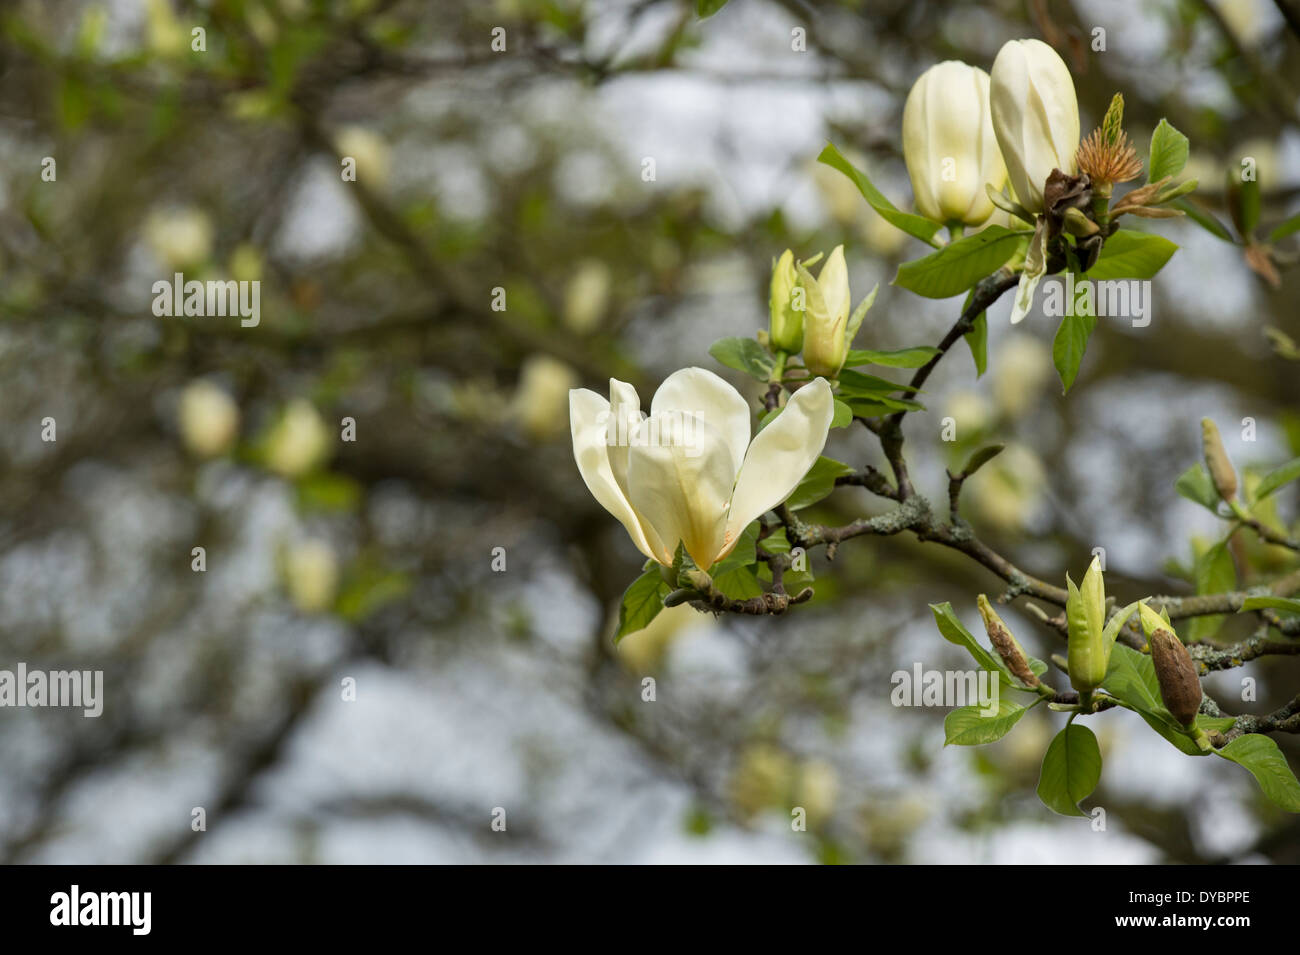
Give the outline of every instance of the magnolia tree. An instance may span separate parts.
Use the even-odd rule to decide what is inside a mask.
[[[1300,555],[1300,542],[1278,519],[1269,497],[1300,475],[1300,459],[1285,463],[1243,488],[1212,421],[1202,421],[1204,464],[1192,463],[1173,488],[1222,520],[1222,536],[1197,559],[1195,595],[1107,597],[1102,557],[1096,556],[1077,584],[1062,568],[1037,576],[1017,567],[978,537],[961,515],[961,491],[1003,447],[977,448],[961,469],[947,472],[948,501],[937,504],[918,492],[910,472],[903,424],[924,412],[923,385],[960,339],[969,344],[979,375],[986,367],[987,309],[1013,289],[1012,323],[1026,318],[1043,277],[1061,274],[1063,281],[1044,289],[1045,312],[1061,316],[1052,352],[1063,389],[1068,393],[1108,296],[1125,283],[1151,281],[1177,248],[1158,233],[1131,228],[1134,220],[1189,216],[1219,238],[1244,246],[1253,269],[1276,275],[1270,243],[1300,229],[1300,216],[1276,225],[1267,243],[1256,238],[1260,212],[1258,186],[1247,178],[1231,189],[1235,232],[1189,199],[1198,183],[1178,180],[1190,152],[1188,138],[1164,120],[1154,128],[1144,164],[1124,129],[1124,96],[1116,92],[1100,125],[1082,140],[1075,88],[1068,67],[1051,47],[1037,40],[1014,40],[1003,45],[989,72],[955,60],[934,66],[915,80],[903,111],[902,142],[917,213],[900,210],[832,144],[818,158],[850,179],[877,215],[935,250],[900,267],[894,285],[925,298],[965,297],[955,322],[939,342],[894,350],[871,349],[868,318],[876,288],[854,305],[844,247],[804,256],[785,250],[771,272],[769,327],[750,338],[724,338],[709,349],[713,359],[764,384],[761,407],[754,408],[715,372],[694,366],[665,378],[645,412],[633,386],[611,378],[608,399],[586,389],[570,391],[571,428],[576,465],[595,499],[622,523],[647,564],[622,597],[616,640],[645,627],[664,608],[687,603],[704,612],[777,616],[814,599],[815,553],[832,562],[840,545],[857,537],[905,535],[962,553],[1005,581],[1002,603],[1018,600],[1066,652],[1042,651],[1056,669],[1026,651],[982,593],[957,598],[978,604],[990,647],[964,627],[949,602],[929,607],[942,636],[969,651],[988,688],[978,702],[955,708],[944,721],[947,743],[979,746],[1005,737],[1029,710],[1041,704],[1070,716],[1044,753],[1037,794],[1054,811],[1074,816],[1099,782],[1103,762],[1096,737],[1086,724],[1116,707],[1133,710],[1160,736],[1189,757],[1216,756],[1243,765],[1271,801],[1300,813],[1300,785],[1270,734],[1300,731],[1300,695],[1272,714],[1230,713],[1202,691],[1202,675],[1300,651],[1300,564],[1272,579],[1234,561],[1228,541],[1242,530]],[[864,488],[887,503],[886,509],[834,527],[804,520],[800,512],[845,487]],[[877,438],[889,472],[822,456],[830,429],[863,427]],[[1213,639],[1227,614],[1252,614],[1255,634],[1230,646]],[[913,369],[909,381],[894,380],[887,369]]]

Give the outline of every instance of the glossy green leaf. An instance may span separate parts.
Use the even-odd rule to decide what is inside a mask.
[[[718,340],[709,349],[709,354],[726,367],[741,371],[760,381],[768,381],[776,365],[773,357],[755,340],[751,338],[730,337]]]
[[[1244,734],[1217,751],[1218,755],[1241,765],[1253,775],[1264,793],[1270,801],[1289,812],[1300,813],[1300,784],[1274,740],[1261,734]]]
[[[1260,481],[1254,492],[1254,500],[1258,502],[1266,498],[1287,484],[1300,478],[1300,458],[1297,458],[1267,473]]]
[[[1189,142],[1187,137],[1162,118],[1153,132],[1150,147],[1148,166],[1148,182],[1155,182],[1166,177],[1176,176],[1185,167],[1189,153]]]
[[[624,593],[619,607],[618,624],[614,639],[616,643],[629,634],[641,630],[649,624],[663,608],[663,599],[672,591],[663,578],[657,563],[631,583]]]
[[[812,505],[825,498],[834,490],[836,478],[854,473],[854,469],[848,465],[822,455],[816,462],[791,495],[786,504],[792,510],[798,510]]]
[[[1037,791],[1040,799],[1047,807],[1060,814],[1070,816],[1085,816],[1077,805],[1094,791],[1099,781],[1102,765],[1101,753],[1095,736],[1092,731],[1081,725],[1070,724],[1060,731],[1049,746],[1042,764]]]
[[[1010,259],[1026,235],[1024,230],[1010,230],[1000,226],[990,226],[977,233],[957,240],[931,254],[900,266],[894,284],[924,297],[942,299],[967,292],[979,281],[993,273]]]
[[[854,367],[869,364],[898,368],[920,368],[936,355],[940,354],[939,349],[928,346],[918,346],[892,351],[878,351],[865,349],[851,350],[845,363],[845,367]]]
[[[1159,272],[1177,250],[1177,245],[1161,235],[1121,229],[1107,239],[1098,259],[1084,277],[1096,281],[1119,279],[1151,279]]]
[[[934,238],[941,226],[922,217],[899,210],[874,186],[866,175],[855,167],[832,144],[828,144],[818,157],[818,161],[839,171],[850,179],[874,210],[886,220],[899,229],[931,245],[937,245]]]
[[[1030,708],[1005,698],[1000,698],[995,714],[988,714],[986,708],[973,704],[954,709],[944,719],[945,745],[980,745],[993,742],[1004,737]]]

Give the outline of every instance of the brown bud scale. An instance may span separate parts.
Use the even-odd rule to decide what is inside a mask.
[[[1177,636],[1164,628],[1154,630],[1149,639],[1151,655],[1159,684],[1162,699],[1172,715],[1184,727],[1193,726],[1202,698],[1202,689],[1197,668],[1186,647]]]

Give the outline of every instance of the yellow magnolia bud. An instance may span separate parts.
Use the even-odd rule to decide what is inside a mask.
[[[187,447],[196,457],[211,457],[225,453],[232,445],[237,435],[239,423],[239,410],[235,403],[223,389],[209,382],[201,380],[189,384],[181,394],[178,409],[180,432]]]
[[[270,432],[265,451],[265,461],[271,470],[286,477],[294,478],[308,473],[324,461],[329,449],[329,433],[322,419],[312,404],[304,399],[296,399],[288,405],[280,419]]]
[[[1159,629],[1173,630],[1172,625],[1160,614],[1143,602],[1139,608],[1140,618],[1144,633],[1149,639],[1154,632]]]
[[[1039,40],[1010,40],[1001,49],[992,66],[989,95],[993,129],[1015,193],[1022,205],[1032,213],[1043,212],[1045,182],[1054,168],[1071,175],[1075,172],[1075,156],[1081,135],[1077,98],[1069,69],[1054,49]]]
[[[154,254],[167,268],[179,269],[200,264],[207,259],[211,251],[213,236],[213,226],[211,220],[202,212],[192,207],[151,213],[144,225],[145,240]]]
[[[563,316],[565,325],[573,332],[584,335],[593,332],[600,324],[608,307],[612,283],[610,267],[598,259],[585,259],[577,265],[564,290],[564,305]]]
[[[355,162],[355,171],[358,181],[375,190],[383,190],[388,183],[391,164],[391,151],[385,139],[373,131],[363,126],[346,126],[336,134],[335,146],[340,156],[352,158]]]
[[[548,355],[539,353],[529,356],[523,363],[517,388],[511,404],[511,414],[534,440],[543,441],[562,433],[567,425],[569,391],[580,384],[579,374],[566,363]]]
[[[326,542],[319,540],[309,540],[294,545],[286,555],[285,568],[286,588],[293,603],[302,613],[318,613],[327,610],[333,602],[338,580],[338,562],[333,548]]]
[[[851,300],[846,263],[842,245],[836,247],[828,257],[816,279],[801,264],[797,268],[805,294],[805,305],[803,354],[805,365],[812,375],[831,379],[837,376],[847,357],[848,347],[847,334]]]
[[[1209,417],[1201,419],[1204,459],[1217,491],[1225,502],[1231,502],[1236,496],[1238,489],[1237,476],[1221,440],[1217,427]]]
[[[1007,172],[994,135],[989,104],[989,76],[984,71],[958,61],[947,61],[931,67],[917,79],[906,100],[903,115],[903,150],[918,212],[932,221],[978,226],[987,220],[995,208],[985,189],[989,183],[999,192],[1006,182]]]
[[[782,253],[772,272],[769,301],[770,315],[770,343],[772,348],[791,354],[797,354],[803,346],[804,328],[804,313],[794,293],[799,283],[799,276],[795,266],[791,250],[787,249]]]
[[[1067,574],[1068,596],[1066,611],[1068,627],[1068,670],[1072,686],[1082,694],[1088,694],[1102,683],[1106,673],[1111,647],[1105,637],[1105,595],[1103,578],[1098,557],[1094,557],[1080,585],[1076,586]]]

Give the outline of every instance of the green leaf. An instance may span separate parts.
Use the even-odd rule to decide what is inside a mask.
[[[1296,214],[1275,227],[1269,234],[1268,238],[1270,242],[1276,242],[1300,231],[1300,214]]]
[[[988,330],[987,315],[986,311],[976,316],[972,323],[971,330],[963,336],[970,349],[977,373],[977,378],[982,377],[987,369],[987,352]],[[963,312],[970,307],[973,297],[973,290],[967,297]]]
[[[754,521],[742,532],[736,545],[728,556],[714,565],[709,571],[710,575],[716,577],[755,563],[755,547],[758,537],[760,526],[759,521]]]
[[[1282,487],[1300,477],[1300,458],[1296,458],[1266,474],[1261,480],[1255,490],[1255,502],[1262,501]]]
[[[1274,740],[1261,734],[1245,734],[1216,751],[1219,756],[1237,763],[1246,769],[1255,777],[1261,789],[1270,801],[1289,812],[1300,813],[1300,784]]]
[[[1005,444],[994,444],[979,449],[971,454],[962,470],[962,474],[968,477],[974,474],[987,463],[1003,451]]]
[[[1236,244],[1236,241],[1228,228],[1215,216],[1197,203],[1187,199],[1178,199],[1173,203],[1174,207],[1184,212],[1188,217],[1214,236],[1229,243]]]
[[[671,591],[656,564],[631,583],[623,594],[619,609],[618,624],[614,639],[617,644],[622,638],[647,626],[663,608],[663,600]]]
[[[1178,245],[1160,235],[1121,229],[1107,239],[1095,264],[1085,274],[1086,278],[1096,281],[1127,278],[1142,279],[1152,279],[1177,251]]]
[[[950,603],[945,602],[941,604],[929,604],[941,635],[951,643],[965,648],[982,669],[1000,674],[1002,681],[1012,686],[1020,685],[999,658],[995,657],[992,652],[982,646],[970,632],[963,626],[954,613]]]
[[[1118,642],[1112,649],[1107,671],[1101,686],[1111,695],[1133,707],[1141,713],[1156,716],[1162,720],[1172,722],[1173,718],[1163,704],[1153,663],[1150,657]]]
[[[848,405],[842,401],[835,399],[833,403],[833,418],[830,426],[832,429],[847,427],[852,424],[853,414],[852,410]]]
[[[955,241],[923,258],[902,264],[893,283],[924,297],[942,299],[966,292],[979,281],[991,274],[1008,261],[1026,234],[1022,229],[1014,231],[1000,226],[990,226],[979,232]]]
[[[755,573],[755,568],[751,565],[736,567],[713,578],[714,586],[729,598],[736,599],[748,599],[762,594],[763,590]],[[750,552],[752,560],[752,549]]]
[[[1271,609],[1300,614],[1300,599],[1288,598],[1266,595],[1246,597],[1239,612],[1248,612],[1263,609]]]
[[[696,12],[699,19],[705,19],[715,14],[725,6],[728,0],[696,0]]]
[[[1096,327],[1096,318],[1090,315],[1080,315],[1076,314],[1063,317],[1057,331],[1053,345],[1053,360],[1063,387],[1063,394],[1068,392],[1076,378],[1091,335]]]
[[[1220,498],[1212,479],[1202,464],[1198,462],[1182,474],[1175,483],[1175,489],[1181,496],[1206,508],[1217,515]]]
[[[1195,567],[1196,594],[1211,594],[1235,590],[1237,582],[1235,566],[1226,539],[1207,549],[1197,558]],[[1193,641],[1208,639],[1218,631],[1225,619],[1224,615],[1193,617],[1188,628],[1188,640]]]
[[[874,210],[886,220],[899,229],[933,246],[937,244],[934,237],[940,228],[939,224],[919,216],[900,211],[874,186],[865,174],[852,165],[832,144],[828,144],[818,157],[818,161],[841,172],[852,181]]]
[[[844,370],[839,374],[840,394],[848,396],[863,396],[868,397],[887,396],[897,392],[914,392],[918,390],[911,386],[852,370]]]
[[[848,465],[822,455],[795,489],[786,503],[791,510],[798,510],[812,505],[825,498],[835,489],[835,478],[854,473],[854,469]]]
[[[873,417],[897,411],[915,411],[924,410],[924,406],[917,402],[906,399],[892,398],[881,395],[872,395],[864,398],[850,397],[846,402],[855,416],[865,418]]]
[[[1189,149],[1189,142],[1187,137],[1162,118],[1153,132],[1148,165],[1148,182],[1155,182],[1167,176],[1176,176],[1184,167],[1188,159]]]
[[[1242,236],[1248,239],[1252,236],[1259,222],[1262,200],[1260,186],[1257,178],[1241,181],[1240,188],[1235,198],[1237,215],[1235,220],[1238,224]],[[1232,198],[1230,193],[1230,202]]]
[[[775,367],[775,360],[757,341],[751,338],[730,337],[718,340],[709,349],[709,354],[726,367],[741,371],[760,381],[768,381]]]
[[[1095,790],[1100,778],[1102,763],[1100,751],[1096,738],[1092,731],[1081,725],[1069,724],[1053,739],[1043,759],[1037,791],[1039,798],[1046,806],[1059,814],[1070,816],[1086,816],[1077,805]]]
[[[928,346],[919,346],[892,351],[878,351],[865,349],[851,350],[844,365],[849,368],[867,364],[898,368],[915,368],[923,366],[933,357],[941,353],[939,349]]]
[[[986,715],[985,709],[976,703],[955,709],[947,715],[944,721],[945,745],[979,745],[993,742],[1004,737],[1030,708],[1005,698],[999,698],[996,714]]]
[[[873,305],[878,293],[879,286],[877,283],[853,312],[848,320],[845,333],[845,344],[850,347],[866,315]]]

